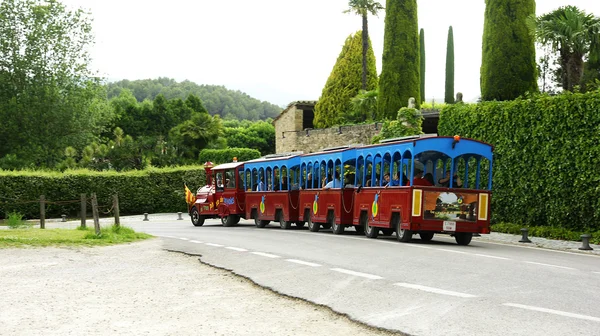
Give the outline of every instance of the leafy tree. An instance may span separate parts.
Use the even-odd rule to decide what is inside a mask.
[[[368,30],[368,13],[377,16],[379,11],[384,9],[380,3],[373,0],[349,0],[348,4],[349,8],[345,13],[354,13],[362,17],[362,90],[367,91],[368,56],[369,44],[370,40]]]
[[[391,139],[405,136],[422,134],[422,125],[423,117],[418,109],[405,107],[399,110],[395,120],[388,120],[384,122],[381,132],[377,136],[373,136],[372,143],[377,143],[383,139]]]
[[[80,147],[97,137],[111,117],[112,112],[107,103],[105,91],[89,68],[88,46],[93,42],[90,16],[82,10],[69,11],[61,2],[36,0],[3,0],[0,4],[0,89],[0,157],[10,156],[6,162],[19,162],[19,167],[53,167],[61,161],[67,146]]]
[[[550,46],[554,52],[558,52],[562,87],[565,90],[572,91],[575,86],[585,84],[582,80],[584,75],[584,58],[589,57],[592,65],[600,60],[600,18],[587,13],[574,6],[565,6],[537,18],[530,16],[528,22],[530,29],[541,44]]]
[[[538,92],[535,53],[535,45],[534,40],[528,30],[526,22],[527,17],[535,14],[535,0],[486,0],[481,71],[481,100],[512,100],[528,92]]]
[[[446,63],[446,70],[445,93],[445,103],[450,104],[454,103],[454,54],[453,31],[452,26],[450,26],[448,32],[447,46]]]
[[[426,73],[426,63],[425,48],[425,44],[424,29],[421,29],[419,34],[420,46],[420,91],[421,101],[424,102],[426,101],[425,85]]]
[[[190,81],[176,82],[175,80],[161,77],[157,79],[137,80],[133,81],[127,80],[107,84],[108,98],[113,98],[119,96],[124,89],[129,89],[140,103],[146,100],[152,101],[159,95],[163,95],[165,99],[169,100],[177,98],[186,99],[190,95],[197,96],[202,103],[202,106],[212,115],[219,115],[226,119],[251,120],[261,120],[277,117],[283,108],[264,101],[259,101],[240,91],[229,90],[222,86],[208,85],[199,85]]]
[[[382,63],[382,71],[380,79],[378,105],[379,116],[391,119],[396,117],[399,108],[407,106],[409,98],[414,97],[418,105],[421,101],[420,86],[420,65],[417,5],[416,0],[387,0],[386,9],[384,44]]]
[[[172,141],[175,145],[179,154],[184,158],[192,160],[197,158],[199,152],[206,147],[212,142],[216,141],[223,133],[220,117],[216,116],[212,117],[207,113],[194,113],[190,119],[176,126],[170,131],[169,136]]]
[[[376,113],[377,109],[377,105],[378,89],[370,91],[362,91],[355,97],[351,100],[352,108],[351,112],[352,114],[351,119],[356,120],[361,120],[369,122],[377,119]]]
[[[360,31],[349,36],[346,41],[322,92],[321,96],[315,107],[315,114],[314,123],[316,127],[324,128],[343,123],[354,123],[366,120],[366,116],[360,116],[359,120],[353,120],[351,101],[361,90],[362,55],[362,36]],[[369,40],[368,65],[368,87],[371,91],[377,87],[377,77],[374,53]]]

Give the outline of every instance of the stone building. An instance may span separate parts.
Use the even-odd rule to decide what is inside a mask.
[[[276,136],[276,153],[282,153],[299,152],[310,153],[319,151],[325,148],[337,147],[354,144],[370,144],[373,136],[377,135],[381,131],[382,123],[378,123],[344,126],[322,129],[315,129],[313,124],[316,101],[296,101],[291,103],[284,109],[280,115],[273,120]],[[424,113],[423,129],[424,133],[436,133],[439,116],[439,112],[435,111],[428,111],[428,113]]]

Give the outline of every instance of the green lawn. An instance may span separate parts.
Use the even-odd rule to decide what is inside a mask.
[[[103,228],[102,227],[100,236],[96,236],[93,228],[81,229],[38,229],[32,228],[26,229],[4,230],[0,230],[0,248],[29,247],[66,246],[103,246],[138,241],[154,237],[144,233],[138,233],[127,227],[119,227],[113,226]]]

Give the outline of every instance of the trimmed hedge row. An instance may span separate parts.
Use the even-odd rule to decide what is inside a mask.
[[[204,164],[209,161],[215,164],[219,164],[232,162],[233,158],[236,157],[239,162],[251,160],[261,157],[260,151],[254,149],[242,148],[229,148],[225,149],[205,149],[200,152],[199,157],[199,161]]]
[[[187,211],[185,200],[184,183],[193,191],[205,183],[205,170],[200,166],[190,166],[177,168],[151,169],[119,173],[115,172],[69,171],[64,173],[44,172],[14,172],[0,171],[0,218],[5,218],[8,212],[18,212],[22,214],[27,218],[39,218],[39,197],[43,194],[48,202],[78,201],[70,204],[46,204],[46,218],[58,218],[63,214],[70,216],[77,216],[80,210],[80,194],[85,193],[89,198],[92,193],[96,193],[101,211],[107,212],[112,207],[112,194],[119,194],[120,211],[122,215],[140,214],[146,212],[151,213]],[[87,210],[91,215],[91,206],[88,202]]]
[[[566,93],[558,96],[536,95],[505,102],[486,102],[478,104],[458,104],[445,107],[441,112],[438,130],[441,135],[451,136],[456,134],[490,143],[495,146],[492,207],[494,222],[506,222],[531,226],[552,226],[584,231],[600,231],[600,142],[600,92],[585,93]]]

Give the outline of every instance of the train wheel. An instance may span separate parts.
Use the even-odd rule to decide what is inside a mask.
[[[261,220],[257,217],[259,216],[257,214],[254,219],[255,223],[255,226],[259,228],[263,228],[270,223],[269,222],[268,220]]]
[[[309,216],[307,221],[309,230],[312,232],[318,232],[320,228],[320,224],[319,223],[315,223],[313,222],[311,217]]]
[[[338,224],[336,224],[335,217],[335,215],[331,215],[329,218],[328,224],[331,225],[332,230],[334,234],[343,234],[345,230],[345,229],[344,225]]]
[[[401,224],[399,218],[396,218],[395,224],[396,228],[396,236],[398,241],[403,242],[409,242],[412,238],[413,233],[411,230],[407,230],[401,229]]]
[[[361,214],[361,219],[360,221],[363,226],[366,237],[371,238],[376,238],[378,237],[379,229],[368,225],[368,218],[366,213],[362,213],[364,214]]]
[[[391,236],[394,232],[394,230],[392,229],[381,229],[382,234],[385,236]]]
[[[460,232],[455,234],[455,239],[458,245],[462,245],[465,246],[469,245],[472,239],[473,235],[472,233],[468,233]]]
[[[419,232],[419,235],[421,239],[421,241],[426,242],[427,242],[431,241],[434,236],[434,232]]]
[[[193,225],[197,227],[202,226],[203,226],[205,219],[205,217],[200,215],[199,215],[198,211],[195,206],[192,208],[191,215],[191,220]]]
[[[239,222],[239,216],[235,215],[229,215],[222,218],[222,220],[223,226],[228,227],[229,227],[233,226]]]
[[[285,221],[284,218],[283,214],[280,214],[279,216],[279,220],[280,226],[282,229],[287,230],[291,228],[291,222],[289,221]]]

